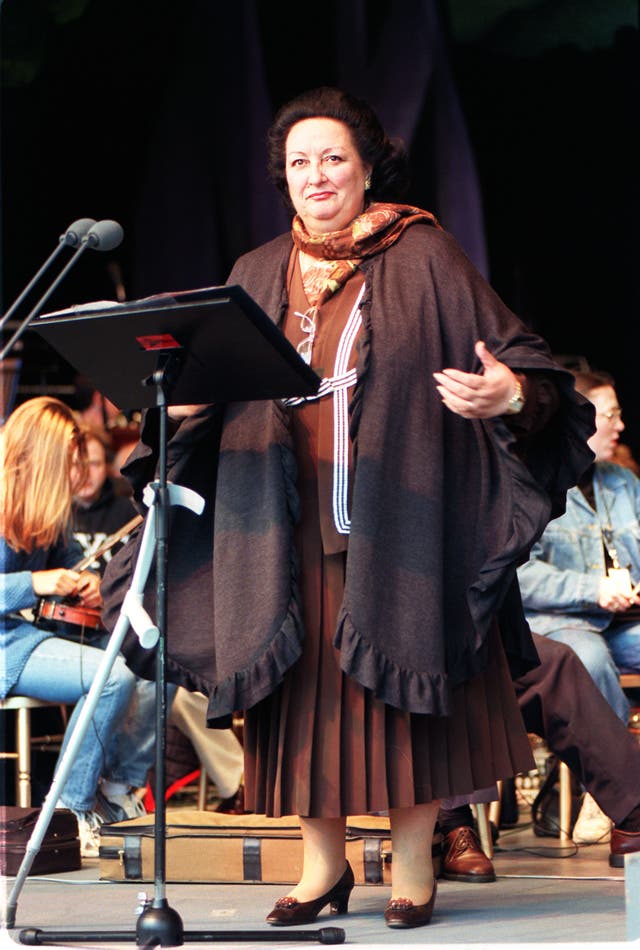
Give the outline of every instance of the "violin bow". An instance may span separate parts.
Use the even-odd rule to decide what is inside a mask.
[[[138,514],[115,532],[104,540],[92,553],[88,554],[78,562],[72,566],[71,570],[78,571],[82,571],[88,567],[92,562],[98,558],[112,547],[127,534],[140,524],[144,519],[142,515]]]

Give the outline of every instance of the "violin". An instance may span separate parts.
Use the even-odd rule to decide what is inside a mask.
[[[66,638],[88,642],[95,640],[105,632],[102,625],[101,612],[98,608],[90,608],[80,604],[75,604],[70,601],[56,601],[50,598],[41,598],[35,610],[34,623],[37,627],[48,630]]]
[[[64,638],[89,643],[101,637],[105,632],[102,622],[100,609],[83,606],[76,598],[57,599],[44,597],[39,600],[34,612],[33,622],[35,626],[51,631]],[[107,551],[142,522],[144,517],[137,515],[110,536],[94,551],[84,557],[70,569],[76,571],[83,571],[97,558]]]

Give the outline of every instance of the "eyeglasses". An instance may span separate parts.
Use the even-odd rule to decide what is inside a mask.
[[[597,412],[596,415],[599,415],[611,422],[614,419],[620,419],[622,415],[622,412],[621,408],[618,408],[607,411],[609,412]]]
[[[311,361],[313,345],[316,333],[315,308],[311,308],[311,312],[302,313],[294,312],[294,315],[300,318],[302,332],[308,334],[297,346],[297,351],[305,362],[310,365]]]

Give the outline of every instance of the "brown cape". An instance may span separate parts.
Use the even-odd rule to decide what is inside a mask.
[[[550,519],[563,512],[565,493],[593,458],[585,443],[593,429],[593,408],[573,392],[573,377],[552,361],[545,341],[529,331],[505,306],[447,233],[416,223],[390,249],[362,263],[366,286],[357,384],[349,409],[354,453],[353,499],[344,599],[335,634],[344,670],[389,704],[414,712],[448,714],[450,688],[485,667],[488,629],[496,616],[514,676],[538,662],[521,606],[515,571]],[[208,501],[202,517],[176,509],[169,543],[168,678],[209,695],[211,721],[254,704],[272,691],[301,653],[302,638],[292,527],[298,512],[288,411],[275,401],[212,407],[182,423],[169,445],[170,480],[198,489]],[[560,407],[549,424],[537,434],[520,443],[503,418],[470,422],[443,408],[432,374],[444,367],[480,371],[473,344],[480,338],[500,361],[517,370],[551,375],[560,395]],[[286,308],[285,275],[291,249],[290,235],[284,235],[238,260],[227,282],[241,285],[278,324]],[[131,572],[137,547],[130,544],[110,562],[104,582],[106,624],[113,627]],[[138,495],[154,474],[157,446],[155,410],[148,413],[141,441],[125,471]],[[140,674],[153,678],[151,658],[130,635],[124,647],[129,663]],[[146,600],[153,604],[152,580]]]

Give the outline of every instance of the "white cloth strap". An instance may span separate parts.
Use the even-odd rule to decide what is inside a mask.
[[[360,305],[365,288],[363,284],[339,340],[332,376],[323,378],[317,393],[309,397],[293,397],[281,400],[284,406],[295,406],[333,394],[334,425],[333,442],[333,477],[332,504],[334,521],[337,531],[342,534],[350,534],[350,520],[348,504],[349,447],[348,390],[358,381],[356,368],[348,369],[352,351],[362,324]]]

